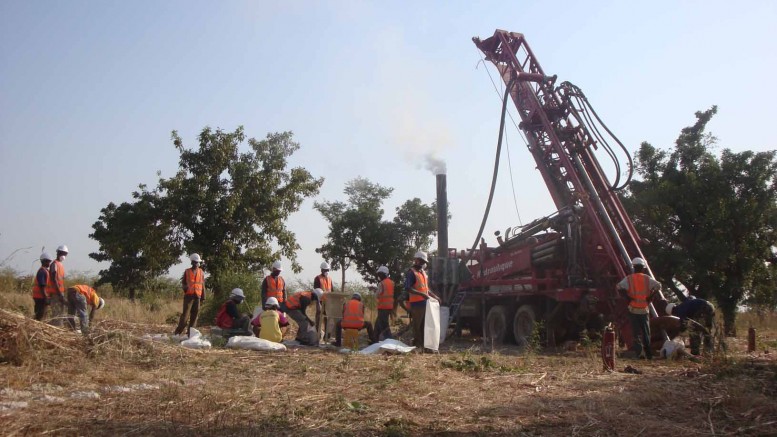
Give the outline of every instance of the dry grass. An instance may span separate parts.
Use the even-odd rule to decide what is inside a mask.
[[[747,357],[744,338],[729,341],[729,355],[697,363],[682,361],[617,361],[619,370],[629,363],[643,374],[603,373],[597,351],[584,348],[574,352],[518,354],[516,350],[484,351],[477,340],[460,340],[447,345],[439,355],[372,356],[342,355],[329,350],[301,349],[278,353],[217,350],[202,352],[143,342],[135,335],[147,332],[168,332],[172,326],[139,324],[123,321],[103,321],[96,326],[90,340],[25,319],[4,317],[11,320],[25,332],[21,365],[0,364],[0,407],[14,399],[29,402],[26,408],[0,411],[0,426],[4,435],[40,434],[71,435],[417,435],[424,434],[459,435],[767,435],[777,433],[777,363],[774,350]],[[50,401],[45,396],[66,399],[81,391],[95,391],[101,398],[62,402]],[[116,386],[128,387],[141,383],[150,384],[147,389],[135,389],[123,393],[109,390]],[[777,338],[777,331],[764,327],[758,331],[767,342]],[[49,347],[44,339],[61,344],[63,348]]]

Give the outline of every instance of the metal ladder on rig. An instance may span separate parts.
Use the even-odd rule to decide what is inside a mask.
[[[467,290],[462,290],[457,292],[450,306],[449,319],[449,326],[453,326],[458,320],[458,314],[460,307],[467,295]]]

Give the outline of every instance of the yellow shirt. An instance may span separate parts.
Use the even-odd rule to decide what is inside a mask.
[[[273,310],[265,310],[260,317],[261,325],[259,338],[274,342],[280,343],[283,339],[279,324],[279,315],[277,311]]]

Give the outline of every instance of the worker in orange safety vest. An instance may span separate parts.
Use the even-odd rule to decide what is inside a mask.
[[[47,302],[50,306],[50,324],[57,326],[63,326],[65,317],[65,308],[66,304],[65,293],[65,269],[63,263],[69,252],[66,245],[60,245],[56,251],[56,259],[50,264],[49,271],[50,280],[46,288],[46,292]]]
[[[94,320],[95,313],[104,307],[105,303],[104,299],[99,297],[95,289],[87,285],[75,285],[67,288],[68,318],[67,318],[70,328],[76,331],[75,316],[79,317],[80,332],[85,335],[89,333],[90,320]],[[91,308],[89,312],[86,311]]]
[[[641,357],[644,349],[644,358],[652,359],[651,337],[649,321],[649,305],[655,293],[661,290],[661,284],[645,273],[646,263],[642,258],[637,257],[632,260],[634,273],[627,276],[616,285],[617,289],[625,294],[629,301],[628,308],[633,337],[632,348],[637,357]]]
[[[182,289],[184,293],[183,310],[176,328],[174,334],[179,336],[186,328],[187,336],[190,335],[191,328],[195,326],[198,318],[201,303],[205,301],[205,284],[204,273],[200,266],[203,261],[199,254],[195,253],[190,255],[191,268],[185,270],[182,279]]]
[[[375,324],[376,340],[381,340],[381,335],[385,339],[389,339],[393,338],[390,327],[390,317],[394,310],[395,305],[394,296],[394,282],[388,277],[389,271],[386,265],[378,267],[377,274],[379,281],[376,291],[377,303],[377,318]]]
[[[34,318],[39,321],[43,320],[47,303],[46,289],[51,286],[51,278],[49,268],[53,258],[47,253],[43,252],[40,257],[41,266],[37,272],[33,282],[32,295],[34,302]]]
[[[292,294],[286,301],[280,304],[280,309],[296,322],[298,329],[296,339],[301,344],[309,346],[319,345],[319,340],[321,308],[320,301],[324,295],[322,289],[315,289],[312,291],[303,291]],[[315,303],[315,322],[306,313],[307,307]]]
[[[421,251],[417,251],[414,257],[414,263],[411,269],[406,272],[405,277],[404,287],[409,297],[410,311],[413,334],[413,345],[421,350],[424,346],[424,331],[427,300],[431,298],[439,300],[438,296],[432,292],[428,285],[428,279],[423,267],[428,263],[427,253]]]
[[[266,302],[266,299],[270,297],[275,297],[281,305],[286,300],[286,293],[285,282],[282,276],[280,276],[282,269],[282,265],[280,261],[275,261],[272,265],[272,270],[271,274],[265,277],[261,285],[261,292],[262,302]]]
[[[330,323],[330,321],[326,311],[326,295],[332,292],[333,288],[332,280],[329,274],[331,267],[327,262],[322,262],[320,265],[320,269],[321,273],[314,278],[314,289],[318,288],[322,290],[324,294],[321,300],[323,324],[324,328],[324,340],[329,341],[329,336],[334,329],[334,323]]]
[[[374,337],[373,327],[371,321],[365,321],[364,312],[364,307],[360,293],[357,292],[353,294],[351,299],[343,304],[343,316],[341,320],[336,323],[336,340],[334,345],[338,347],[342,346],[342,333],[343,329],[350,329],[358,331],[365,328],[367,329],[368,337],[370,344],[374,344],[376,341]]]

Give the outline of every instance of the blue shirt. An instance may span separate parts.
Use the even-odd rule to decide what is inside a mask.
[[[43,269],[39,269],[36,276],[36,280],[38,285],[43,289],[45,289],[47,282],[47,275],[45,270]]]
[[[688,318],[693,318],[703,310],[710,306],[709,302],[703,299],[691,299],[677,305],[672,311],[673,315],[679,317],[683,321]]]

